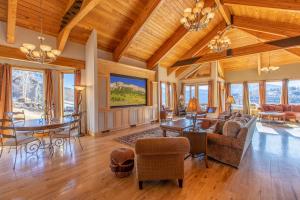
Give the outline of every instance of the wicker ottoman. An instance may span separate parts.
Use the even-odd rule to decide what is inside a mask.
[[[112,171],[113,172],[114,172],[117,177],[121,178],[126,177],[130,175],[134,167],[134,151],[128,148],[119,148],[117,149],[116,149],[111,152],[111,162],[110,167]]]

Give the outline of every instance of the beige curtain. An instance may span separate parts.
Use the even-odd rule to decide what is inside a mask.
[[[262,80],[264,81],[260,81],[259,84],[259,91],[260,105],[261,105],[265,104],[266,100],[266,92],[265,94],[266,86],[266,81]]]
[[[167,107],[170,108],[172,107],[171,103],[170,90],[170,84],[168,81],[166,84],[167,89],[166,87],[166,91],[167,103]]]
[[[223,99],[222,86],[222,82],[218,81],[218,105],[219,113],[222,113],[223,111]]]
[[[214,89],[213,82],[211,79],[208,83],[208,107],[213,107],[214,103]]]
[[[45,103],[46,101],[45,105],[46,109],[51,109],[53,104],[54,104],[53,97],[53,83],[52,74],[52,70],[46,69],[45,72],[46,87],[45,96]]]
[[[225,83],[225,103],[227,100],[228,96],[232,95],[231,94],[231,83]],[[225,110],[228,111],[229,111],[229,105],[225,104]]]
[[[285,78],[282,82],[282,93],[281,100],[281,104],[288,104],[288,80],[286,79]]]
[[[74,90],[74,98],[75,108],[75,112],[77,113],[79,112],[79,108],[78,107],[80,95],[80,91]],[[75,74],[75,85],[80,85],[81,83],[81,72],[80,70],[76,70],[74,74]]]
[[[178,104],[177,97],[178,99],[177,94],[177,90],[176,83],[173,83],[172,86],[173,90],[173,94],[174,108],[174,112],[177,116],[178,112]]]
[[[12,110],[12,69],[11,65],[7,64],[0,64],[0,119],[3,119],[4,117],[4,113],[7,112],[11,112]]]
[[[248,84],[247,82],[243,82],[243,113],[246,114],[250,114],[250,109],[249,94]]]
[[[162,108],[162,82],[160,82],[160,108]]]

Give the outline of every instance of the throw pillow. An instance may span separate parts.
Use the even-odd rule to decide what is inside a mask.
[[[220,120],[216,123],[214,132],[218,134],[223,134],[223,127],[226,121]]]
[[[283,106],[279,105],[275,105],[275,111],[278,112],[283,112]]]
[[[300,112],[300,106],[298,105],[292,105],[292,111],[295,112]]]
[[[224,124],[223,131],[223,135],[231,137],[237,137],[238,134],[242,126],[240,122],[231,120],[229,120]]]

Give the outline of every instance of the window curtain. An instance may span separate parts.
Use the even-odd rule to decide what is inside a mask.
[[[266,81],[262,80],[264,81],[260,81],[259,84],[259,91],[260,105],[261,105],[265,104],[266,100],[266,92],[265,94],[266,86]]]
[[[225,83],[225,102],[227,101],[228,96],[232,95],[231,94],[231,83]],[[225,110],[228,111],[229,111],[229,105],[228,105],[225,103]]]
[[[54,104],[53,99],[53,83],[52,74],[52,70],[46,69],[45,72],[46,87],[45,96],[45,108],[48,109],[52,109],[52,105]],[[52,115],[53,117],[54,113],[48,113]]]
[[[214,94],[213,81],[211,80],[209,81],[208,82],[208,107],[213,107],[214,103]]]
[[[173,83],[172,86],[173,90],[173,94],[174,108],[174,112],[177,116],[178,112],[178,104],[177,97],[178,99],[177,94],[177,90],[176,83]]]
[[[171,103],[170,92],[170,84],[168,81],[166,84],[167,89],[166,87],[166,94],[167,100],[166,98],[167,103],[166,101],[167,104],[167,107],[170,108],[172,107]]]
[[[243,113],[246,114],[250,114],[250,109],[249,94],[248,84],[247,82],[243,82]]]
[[[6,112],[11,112],[12,110],[12,69],[11,65],[7,64],[0,64],[0,119],[2,119],[5,117],[4,114]]]
[[[160,108],[162,108],[162,82],[160,82],[160,96],[159,94],[160,98],[159,97],[160,100]]]
[[[284,104],[288,104],[288,80],[286,79],[285,78],[282,82],[282,92],[281,103]]]
[[[223,101],[222,86],[222,82],[218,81],[218,105],[219,113],[222,113],[223,111]]]
[[[75,112],[78,113],[79,111],[79,107],[78,107],[80,95],[80,91],[76,90],[74,90],[74,94]],[[81,83],[81,72],[80,70],[76,70],[74,74],[75,74],[75,85],[80,85]]]

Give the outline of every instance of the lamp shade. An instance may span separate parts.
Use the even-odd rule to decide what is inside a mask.
[[[229,104],[235,104],[235,100],[233,96],[232,97],[231,95],[227,97],[226,103]]]
[[[201,110],[200,107],[199,103],[197,98],[191,98],[188,104],[187,111],[188,112],[197,112]]]

